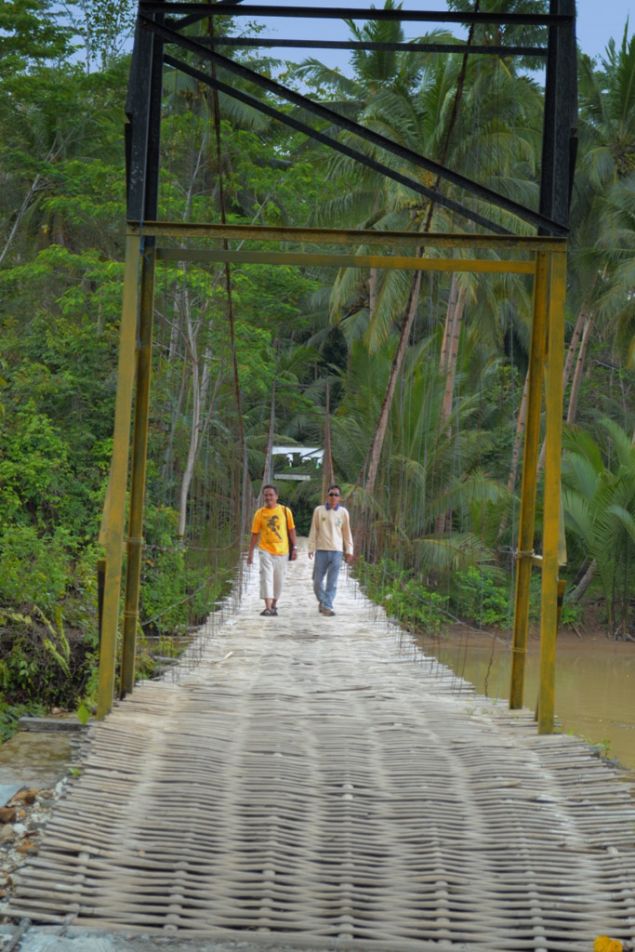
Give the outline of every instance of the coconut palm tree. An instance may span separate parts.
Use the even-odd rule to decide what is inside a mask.
[[[577,428],[569,428],[566,434],[566,451],[563,469],[563,501],[567,529],[580,546],[584,555],[583,574],[570,596],[571,601],[580,599],[596,575],[606,604],[609,627],[614,637],[635,640],[633,611],[635,550],[635,443],[615,422],[605,418],[600,423],[608,439],[605,447],[601,447],[588,433]]]
[[[454,113],[461,72],[460,56],[420,57],[404,81],[404,70],[397,71],[398,82],[368,81],[372,94],[359,111],[359,121],[416,151],[443,159],[450,155],[450,166],[529,204],[537,198],[536,171],[539,137],[540,96],[536,85],[529,78],[516,76],[506,63],[492,57],[469,64],[462,93],[464,110],[457,118]],[[392,366],[364,468],[364,483],[367,494],[373,493],[396,387],[419,312],[421,273],[385,272],[367,274],[361,269],[348,269],[339,273],[331,298],[332,317],[348,326],[351,340],[362,336],[371,351],[382,346],[395,326],[401,328]],[[356,190],[347,189],[347,204],[325,210],[364,213],[357,224],[378,229],[393,228],[424,232],[431,226],[438,230],[449,230],[454,226],[446,211],[388,179],[352,167],[350,160],[339,158],[332,165],[332,174],[356,183]],[[446,380],[445,417],[451,415],[458,344],[466,302],[474,295],[474,282],[455,276],[446,298],[441,368]],[[446,143],[450,122],[454,128],[450,149]],[[437,182],[429,176],[425,184],[434,187]],[[474,164],[480,165],[479,176],[474,176]]]
[[[349,363],[342,380],[344,396],[332,423],[334,454],[345,480],[352,485],[352,500],[369,514],[368,528],[362,541],[365,555],[387,551],[399,560],[440,578],[461,565],[493,558],[491,549],[482,540],[484,506],[499,503],[506,493],[481,465],[491,437],[481,428],[482,410],[479,393],[462,393],[446,426],[442,418],[444,380],[435,368],[436,338],[430,337],[409,349],[391,412],[382,465],[375,492],[369,497],[355,479],[374,428],[385,383],[391,373],[392,347],[387,346],[371,355],[361,341],[352,343]],[[442,538],[434,532],[437,517],[451,508],[454,513],[453,524]]]
[[[570,283],[577,314],[565,366],[565,387],[571,379],[567,419],[571,424],[576,419],[580,386],[593,329],[600,318],[606,334],[623,325],[633,285],[626,258],[633,257],[623,244],[625,225],[628,232],[627,217],[622,220],[621,203],[627,210],[635,173],[635,36],[628,37],[628,23],[620,45],[611,40],[599,66],[587,56],[580,57],[580,154],[573,197]]]

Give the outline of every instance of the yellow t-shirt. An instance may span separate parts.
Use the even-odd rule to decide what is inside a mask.
[[[289,555],[289,544],[288,529],[294,529],[295,526],[291,510],[281,505],[277,505],[273,509],[263,507],[255,512],[251,532],[260,535],[258,547],[274,555]]]

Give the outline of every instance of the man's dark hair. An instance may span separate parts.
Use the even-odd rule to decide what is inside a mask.
[[[276,486],[272,484],[267,484],[262,487],[262,490],[263,494],[265,490],[270,489],[274,491],[277,495],[279,495],[278,490]]]
[[[341,492],[341,487],[337,484],[333,484],[328,487],[328,492],[330,492],[332,490],[336,489]]]

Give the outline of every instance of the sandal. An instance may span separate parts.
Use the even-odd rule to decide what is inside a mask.
[[[278,615],[278,613],[277,608],[273,608],[270,610],[270,614],[277,617]]]
[[[259,614],[262,616],[270,617],[274,614],[273,613],[270,609],[266,608]]]

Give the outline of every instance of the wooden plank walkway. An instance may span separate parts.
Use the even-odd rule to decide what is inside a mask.
[[[242,940],[264,949],[435,950],[589,952],[598,933],[632,942],[635,935],[635,807],[626,784],[580,740],[567,736],[537,737],[531,715],[481,698],[445,668],[425,657],[342,577],[334,618],[319,616],[310,583],[310,564],[303,553],[290,570],[278,618],[260,618],[256,568],[252,571],[239,612],[202,636],[176,677],[143,684],[91,733],[81,775],[55,810],[39,853],[21,871],[10,914],[42,923],[71,923],[77,927],[189,939]]]

